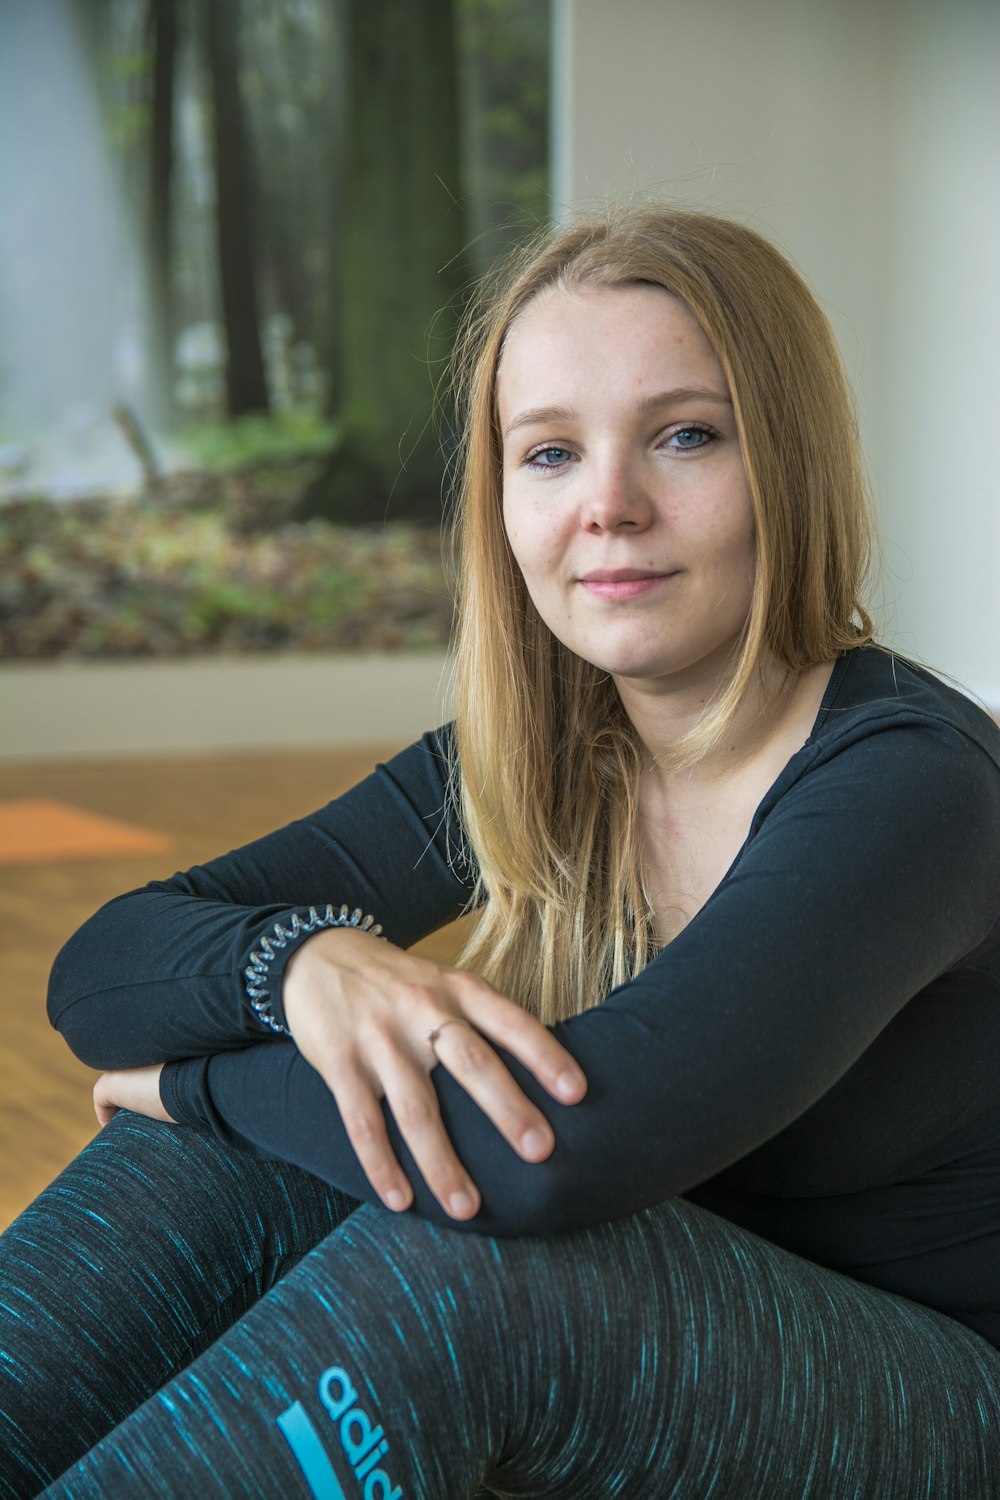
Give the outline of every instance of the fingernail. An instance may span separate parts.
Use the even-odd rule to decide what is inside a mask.
[[[398,1189],[393,1189],[386,1193],[384,1201],[389,1208],[394,1211],[400,1211],[405,1208],[407,1201],[405,1194]]]
[[[549,1139],[543,1131],[536,1127],[530,1127],[521,1138],[521,1147],[524,1152],[532,1156],[539,1154],[549,1147]]]
[[[556,1080],[556,1091],[562,1098],[572,1098],[578,1093],[580,1080],[577,1074],[567,1071],[560,1074]]]
[[[474,1210],[474,1202],[470,1194],[464,1191],[459,1191],[450,1195],[448,1201],[451,1214],[456,1217],[466,1217]]]

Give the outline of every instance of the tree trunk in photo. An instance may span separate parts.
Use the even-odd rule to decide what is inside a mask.
[[[338,215],[339,350],[333,388],[338,394],[342,440],[327,469],[305,497],[304,512],[341,519],[381,521],[386,515],[440,519],[443,463],[433,421],[433,393],[450,351],[457,297],[463,282],[464,218],[460,199],[458,90],[452,0],[343,0],[345,52],[346,135]]]
[[[213,89],[214,141],[217,204],[216,209],[220,290],[227,348],[227,406],[230,417],[269,410],[260,336],[253,218],[254,184],[251,168],[249,140],[239,89],[237,38],[237,9],[235,0],[210,0],[201,7],[205,30],[206,51]]]
[[[175,62],[177,46],[177,21],[176,0],[150,0],[150,25],[153,68],[150,143],[150,164],[147,262],[149,294],[152,375],[151,386],[155,419],[168,428],[173,423],[173,345],[174,341],[171,254],[173,215],[173,139]]]
[[[330,187],[326,210],[326,263],[329,288],[324,303],[324,318],[319,345],[320,358],[326,374],[326,412],[335,418],[343,412],[345,401],[343,349],[343,226],[347,211],[347,156],[351,129],[351,73],[349,0],[327,0],[330,25],[327,58],[330,86],[326,115],[326,132]],[[328,474],[322,474],[315,489],[315,497],[307,494],[305,506],[307,512],[315,499],[315,512],[321,514],[328,509]]]
[[[327,250],[325,231],[335,184],[329,166],[329,141],[340,137],[334,110],[343,105],[330,42],[336,25],[328,0],[318,6],[278,5],[269,12],[273,53],[266,68],[258,57],[261,94],[267,101],[272,125],[263,137],[256,137],[256,166],[266,193],[266,222],[261,224],[274,304],[291,320],[291,338],[316,348],[318,335],[323,328],[318,305],[326,307],[329,297],[328,272],[317,263]],[[309,84],[319,71],[323,80],[322,95],[316,96]]]

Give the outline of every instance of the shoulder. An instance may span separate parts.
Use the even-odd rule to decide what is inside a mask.
[[[809,843],[815,832],[828,848],[835,848],[849,822],[863,830],[862,844],[881,840],[897,850],[901,866],[913,857],[917,848],[952,848],[980,869],[988,867],[1000,881],[1000,729],[976,702],[923,668],[880,648],[857,648],[838,660],[813,731],[803,748],[790,761],[756,812],[754,829],[794,826],[797,840]]]
[[[410,771],[433,776],[443,784],[447,783],[453,772],[456,761],[455,726],[453,722],[448,722],[435,729],[427,731],[419,738],[385,762],[386,766],[403,775]]]
[[[982,757],[1000,771],[1000,727],[976,700],[924,667],[882,647],[870,646],[848,652],[838,660],[808,744],[827,754],[868,738],[876,740],[887,755],[894,756],[899,747],[898,734],[917,744],[923,743],[931,755],[933,746],[967,751],[973,761]]]
[[[384,796],[387,790],[429,813],[447,813],[449,817],[458,814],[459,769],[453,722],[425,733],[421,738],[382,763],[378,763],[367,783],[376,796]]]

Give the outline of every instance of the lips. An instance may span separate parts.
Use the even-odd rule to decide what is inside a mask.
[[[612,601],[626,601],[657,590],[679,575],[675,571],[656,572],[651,570],[631,569],[595,570],[577,580],[587,592],[596,597]]]
[[[595,570],[581,578],[581,582],[611,583],[639,581],[650,578],[666,576],[666,570],[662,571],[647,569],[609,569],[607,570]]]

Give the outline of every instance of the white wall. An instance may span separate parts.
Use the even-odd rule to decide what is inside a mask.
[[[553,162],[557,205],[588,208],[639,190],[741,216],[780,244],[818,292],[834,324],[861,403],[862,429],[886,543],[885,637],[964,681],[1000,707],[1000,500],[993,438],[1000,429],[1000,206],[997,195],[1000,142],[1000,7],[992,0],[704,0],[554,0]]]
[[[441,652],[391,656],[277,655],[117,661],[22,662],[0,667],[0,762],[26,760],[241,749],[271,749],[407,742],[450,718],[450,662]]]

